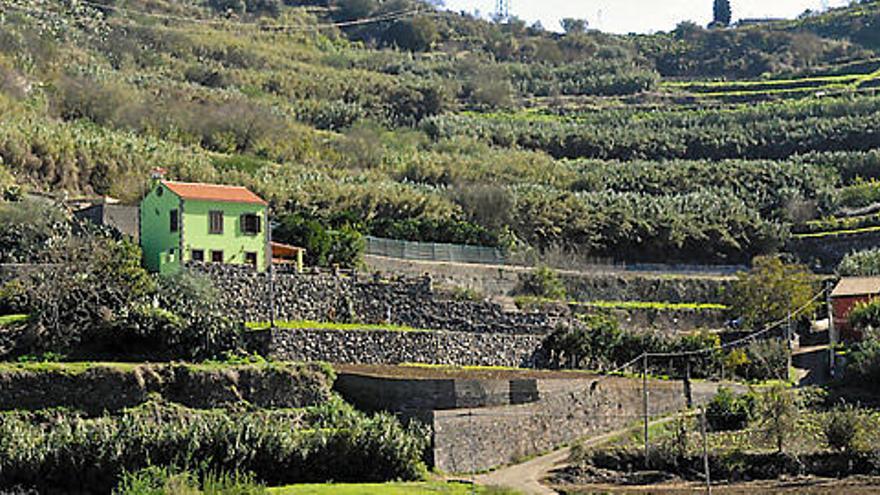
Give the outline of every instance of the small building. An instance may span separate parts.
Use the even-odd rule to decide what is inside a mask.
[[[272,241],[271,244],[272,260],[273,266],[292,267],[296,272],[301,273],[304,267],[304,257],[306,249],[290,245]]]
[[[140,204],[140,244],[143,251],[145,267],[152,272],[174,273],[189,261],[250,265],[259,271],[265,271],[271,258],[267,226],[268,203],[245,187],[169,181],[162,179],[161,173],[154,173],[151,188]]]
[[[84,207],[73,212],[74,216],[80,219],[89,221],[97,225],[112,227],[122,234],[129,237],[135,242],[139,242],[139,208],[135,206],[121,205],[117,201],[110,198],[105,198],[104,200]]]
[[[835,328],[844,338],[857,338],[849,324],[849,316],[853,309],[858,303],[867,302],[880,297],[880,277],[844,277],[837,285],[831,294],[832,306],[832,315]]]

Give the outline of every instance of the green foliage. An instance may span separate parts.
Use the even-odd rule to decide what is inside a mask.
[[[865,330],[862,341],[853,345],[847,356],[847,364],[845,376],[846,383],[872,390],[876,390],[880,381],[880,337],[877,330]]]
[[[546,266],[539,266],[531,271],[520,276],[519,285],[516,291],[520,294],[551,300],[565,300],[567,297],[567,292],[563,281],[557,272],[551,268]]]
[[[860,208],[872,205],[880,202],[880,183],[875,178],[867,181],[858,178],[855,183],[844,188],[839,193],[839,202],[841,206],[852,208]]]
[[[140,265],[141,257],[139,248],[127,241],[119,241],[98,235],[82,237],[70,237],[62,247],[65,259],[62,264],[41,266],[39,270],[26,272],[12,283],[11,290],[5,290],[0,305],[30,314],[17,340],[18,348],[2,349],[3,353],[22,354],[48,352],[67,353],[84,345],[92,345],[91,339],[124,320],[130,309],[145,303],[155,290],[154,282]]]
[[[716,394],[706,407],[706,417],[708,424],[712,431],[727,431],[740,430],[746,427],[750,421],[754,418],[756,410],[756,400],[754,394],[737,395],[727,387],[720,387]]]
[[[848,322],[853,329],[862,332],[878,329],[880,329],[880,299],[874,299],[869,301],[857,302],[849,314],[848,318]]]
[[[273,232],[273,239],[306,249],[305,259],[308,265],[327,267],[337,265],[344,267],[355,267],[360,264],[366,245],[362,234],[348,223],[343,224],[341,228],[334,230],[328,229],[319,220],[313,219],[297,214],[288,214],[280,218],[280,224]]]
[[[836,450],[853,453],[864,449],[864,445],[866,420],[864,411],[850,404],[846,404],[835,408],[829,413],[823,426],[823,432],[829,446]]]
[[[814,299],[816,279],[807,267],[799,264],[787,264],[777,257],[758,257],[754,259],[752,268],[747,272],[738,274],[732,289],[730,305],[735,313],[743,317],[748,325],[756,327],[766,323],[782,320],[795,311],[800,311],[795,320],[803,315],[810,315],[815,308],[815,302],[810,303]]]
[[[86,419],[64,412],[55,413],[52,425],[43,425],[26,413],[8,414],[0,417],[0,469],[4,473],[0,487],[27,486],[43,491],[110,491],[128,473],[152,466],[157,468],[139,476],[127,478],[127,486],[149,489],[162,481],[164,473],[192,472],[206,493],[249,493],[257,489],[241,478],[212,477],[211,473],[249,472],[255,482],[276,485],[307,482],[412,480],[421,478],[426,473],[421,458],[426,442],[422,431],[402,427],[395,418],[384,414],[367,416],[337,400],[304,413],[288,412],[227,413],[214,411],[196,412],[150,405],[120,415]]]
[[[800,407],[797,392],[781,384],[775,384],[766,388],[760,393],[758,401],[758,415],[762,432],[765,437],[773,441],[779,453],[782,453],[786,444],[797,430],[797,422],[800,412]]]

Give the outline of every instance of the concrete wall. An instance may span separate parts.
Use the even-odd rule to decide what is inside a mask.
[[[471,366],[535,367],[545,362],[545,356],[540,349],[543,337],[539,335],[524,335],[437,331],[430,332],[370,330],[275,329],[254,332],[250,335],[252,348],[277,360],[288,361],[327,361],[343,364],[389,364],[414,363]]]
[[[497,407],[433,411],[430,416],[433,433],[433,460],[436,467],[443,471],[458,473],[482,471],[545,452],[582,438],[617,430],[637,423],[641,420],[642,402],[641,381],[632,379],[612,378],[597,382],[593,380],[537,380],[537,386],[540,399],[532,403]],[[668,381],[650,381],[649,386],[649,415],[658,417],[685,409],[686,401],[682,382]],[[695,403],[704,403],[714,395],[718,386],[710,383],[693,383],[693,396]]]

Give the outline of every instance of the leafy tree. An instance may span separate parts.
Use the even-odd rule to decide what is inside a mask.
[[[725,27],[730,25],[732,19],[732,15],[730,3],[730,0],[715,0],[713,8],[713,25],[718,26],[723,26]]]
[[[209,5],[215,10],[219,12],[229,12],[237,14],[242,14],[246,11],[247,7],[245,0],[210,0]]]
[[[378,6],[376,0],[338,0],[335,4],[337,8],[336,17],[341,20],[345,21],[365,18],[373,14],[376,10]]]
[[[425,51],[429,50],[438,37],[438,33],[437,28],[433,20],[428,17],[420,16],[409,20],[403,20],[395,22],[386,33],[386,42],[397,46],[403,49],[415,52]]]
[[[805,265],[784,263],[778,256],[762,256],[754,259],[752,268],[747,272],[737,274],[737,279],[732,288],[731,303],[734,312],[742,317],[750,326],[757,326],[786,318],[791,312],[805,308],[800,314],[811,314],[815,307],[815,303],[809,304],[815,293],[816,278]]]
[[[564,18],[560,20],[560,24],[564,31],[568,35],[582,34],[586,32],[588,26],[588,22],[586,19],[568,18]]]
[[[793,434],[797,433],[797,420],[800,412],[797,392],[792,389],[781,384],[774,384],[767,388],[760,394],[758,410],[764,435],[775,443],[778,452],[782,454],[785,445]]]

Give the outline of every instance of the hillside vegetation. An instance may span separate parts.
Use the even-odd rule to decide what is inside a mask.
[[[788,22],[711,31],[685,22],[670,34],[614,36],[583,29],[575,22],[564,36],[515,20],[498,24],[439,10],[414,0],[191,0],[3,1],[0,28],[0,193],[13,200],[19,188],[55,193],[112,195],[134,203],[144,191],[149,169],[163,165],[174,179],[245,184],[270,200],[276,213],[301,226],[312,222],[330,230],[414,240],[489,245],[518,250],[564,249],[588,256],[627,260],[738,263],[780,248],[792,225],[840,213],[846,188],[880,176],[877,129],[880,101],[874,94],[876,43],[869,28],[880,18],[880,3],[872,2]],[[293,228],[285,241],[301,242]]]

